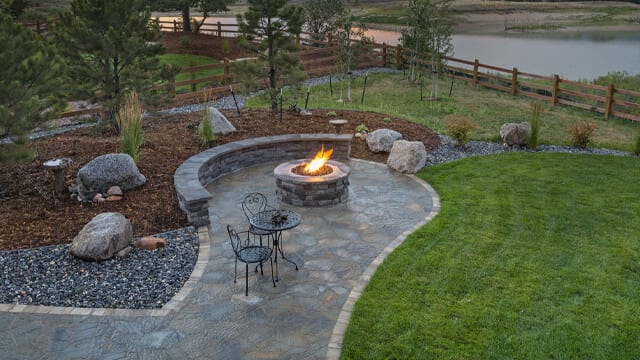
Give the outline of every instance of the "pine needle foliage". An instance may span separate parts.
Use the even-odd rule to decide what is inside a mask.
[[[0,134],[9,136],[14,138],[14,144],[3,146],[0,156],[0,163],[16,161],[29,158],[30,152],[27,147],[27,133],[55,115],[64,108],[64,102],[58,91],[63,87],[64,73],[64,64],[53,48],[32,31],[14,22],[12,18],[6,14],[0,13],[0,71]]]
[[[141,102],[136,92],[130,92],[127,97],[123,105],[120,109],[116,117],[117,124],[120,131],[120,148],[121,152],[128,154],[136,161],[138,160],[139,156],[140,148],[144,141],[142,126],[143,122],[143,112]]]
[[[272,111],[277,111],[280,89],[285,86],[294,86],[300,84],[306,76],[300,63],[300,58],[296,53],[299,49],[296,43],[296,36],[300,34],[304,19],[304,14],[302,8],[289,4],[287,0],[274,0],[270,1],[248,0],[248,12],[238,16],[238,21],[240,34],[239,41],[240,46],[254,57],[255,61],[236,62],[243,85],[247,91],[266,85]],[[256,79],[267,79],[264,84],[258,83]]]
[[[171,79],[177,70],[171,67],[161,65],[157,56],[165,51],[158,41],[161,34],[157,23],[150,26],[150,11],[145,0],[73,0],[69,10],[61,14],[52,28],[53,36],[70,69],[70,76],[73,82],[74,97],[99,102],[109,119],[114,119],[127,93],[135,90],[146,105],[157,105],[168,97],[168,91],[152,86]]]

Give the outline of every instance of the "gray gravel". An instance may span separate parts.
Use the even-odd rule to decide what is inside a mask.
[[[14,251],[0,252],[0,303],[73,307],[144,309],[160,308],[174,296],[188,279],[196,263],[199,247],[196,229],[189,227],[156,235],[167,240],[166,248],[150,251],[135,249],[125,257],[117,257],[101,262],[89,262],[81,260],[70,255],[69,244]]]
[[[426,166],[430,166],[438,164],[472,156],[478,156],[503,153],[508,152],[551,152],[610,155],[623,156],[630,156],[631,154],[623,151],[595,148],[581,149],[569,146],[549,145],[539,145],[535,151],[527,149],[521,149],[508,146],[508,145],[490,142],[471,141],[463,147],[457,146],[456,141],[446,135],[439,135],[441,143],[437,149],[427,154],[427,159]]]

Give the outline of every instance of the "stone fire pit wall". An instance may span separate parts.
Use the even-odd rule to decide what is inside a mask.
[[[209,225],[209,202],[211,196],[205,187],[220,176],[251,166],[267,162],[284,161],[305,158],[312,158],[322,145],[334,149],[332,159],[340,161],[346,161],[350,159],[351,145],[351,135],[321,134],[292,134],[248,139],[226,144],[212,148],[193,156],[179,166],[174,175],[174,182],[180,207],[187,215],[188,221],[196,227]]]

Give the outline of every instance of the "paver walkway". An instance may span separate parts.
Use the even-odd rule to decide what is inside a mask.
[[[212,194],[209,259],[202,274],[177,311],[170,311],[164,316],[133,316],[114,315],[98,316],[0,312],[0,359],[120,359],[124,358],[147,359],[323,359],[337,356],[346,317],[358,294],[382,259],[411,232],[434,215],[439,207],[439,200],[431,188],[416,178],[395,173],[383,165],[353,159],[349,200],[339,205],[321,208],[294,208],[283,204],[280,208],[291,208],[302,214],[302,225],[284,233],[284,252],[301,267],[297,272],[287,262],[279,262],[280,281],[273,288],[268,267],[263,277],[255,273],[250,273],[249,296],[244,296],[243,266],[237,284],[233,283],[233,257],[226,232],[226,223],[245,229],[248,225],[240,206],[245,194],[255,191],[266,193],[271,204],[275,202],[275,180],[271,172],[277,164],[269,164],[253,167],[222,177],[208,187]]]

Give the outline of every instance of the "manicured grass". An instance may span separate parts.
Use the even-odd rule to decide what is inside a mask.
[[[184,54],[164,54],[159,56],[161,64],[169,64],[176,65],[183,69],[188,67],[221,63],[218,60],[204,56]],[[176,77],[176,82],[219,75],[223,75],[223,70],[221,67],[220,69],[202,70],[191,73],[179,73]],[[176,88],[176,92],[186,92],[194,90],[191,85],[186,85],[184,86],[180,86]],[[207,85],[207,83],[197,83],[198,89]]]
[[[425,169],[418,175],[434,186],[441,197],[442,207],[440,214],[408,238],[380,267],[356,305],[344,339],[343,359],[635,359],[640,353],[640,225],[640,183],[632,180],[640,177],[639,158],[537,153],[512,153],[462,160]]]
[[[451,78],[444,78],[440,84],[441,92],[439,101],[427,101],[431,82],[426,78],[423,90],[424,100],[420,101],[420,85],[409,81],[400,73],[391,74],[373,73],[368,75],[364,100],[361,105],[364,76],[356,77],[352,84],[352,102],[338,102],[341,86],[343,90],[342,98],[346,100],[346,88],[334,78],[332,83],[333,95],[328,84],[312,87],[309,102],[309,109],[356,109],[379,112],[413,121],[431,128],[440,133],[445,133],[444,120],[446,116],[452,114],[465,115],[479,126],[471,134],[471,139],[499,141],[499,128],[506,122],[526,122],[531,115],[530,99],[523,96],[512,96],[508,94],[471,85],[460,80],[455,80],[451,88]],[[624,120],[613,120],[605,121],[603,117],[587,111],[559,106],[551,107],[548,103],[544,103],[546,110],[541,118],[540,144],[571,144],[568,129],[573,122],[588,120],[595,123],[598,127],[594,134],[592,146],[619,149],[631,152],[639,124]],[[292,89],[285,91],[284,106],[285,108],[297,98],[298,106],[303,106],[307,88],[296,91]],[[264,99],[252,98],[246,104],[251,107],[263,107],[267,104]]]

